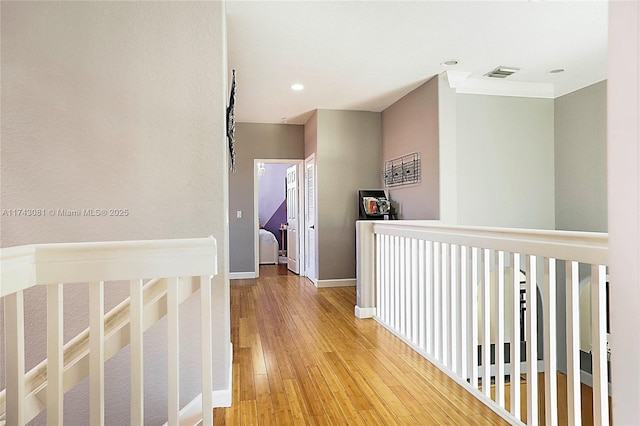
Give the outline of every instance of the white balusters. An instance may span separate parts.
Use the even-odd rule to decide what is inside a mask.
[[[459,356],[458,349],[459,339],[458,320],[460,313],[460,302],[458,298],[459,292],[459,274],[457,269],[459,262],[459,246],[455,245],[451,245],[450,250],[450,302],[449,306],[450,316],[450,332],[449,336],[450,348],[450,366],[453,372],[459,372]]]
[[[495,339],[495,366],[496,402],[501,407],[505,407],[505,367],[504,344],[504,325],[505,321],[504,304],[504,295],[505,291],[504,278],[504,251],[497,251],[497,268],[496,272],[497,278],[495,297],[496,334]]]
[[[24,313],[24,300],[23,291],[21,290],[5,296],[5,324],[9,324],[5,331],[6,375],[6,387],[7,391],[6,406],[7,410],[6,419],[8,425],[21,425],[25,424],[25,387],[24,379],[25,369]]]
[[[579,320],[579,281],[578,262],[572,261],[566,261],[566,293],[567,361],[567,375],[568,425],[578,425],[582,424],[581,415],[581,400],[579,339],[580,335]]]
[[[407,294],[406,273],[405,238],[400,237],[398,249],[399,249],[399,279],[396,284],[399,288],[398,317],[399,321],[398,325],[400,332],[403,336],[406,336],[407,328],[407,318],[409,307]]]
[[[526,313],[526,342],[527,380],[527,425],[538,425],[538,381],[537,358],[537,274],[537,261],[536,256],[528,255],[527,257],[528,263]]]
[[[426,351],[426,312],[427,310],[425,268],[425,242],[422,240],[418,240],[418,252],[417,256],[418,262],[418,297],[419,301],[418,308],[418,345],[421,350]]]
[[[391,264],[392,268],[392,285],[394,290],[392,297],[392,325],[397,328],[399,328],[400,321],[399,320],[401,300],[400,301],[399,278],[400,260],[399,237],[392,237],[392,244],[390,248],[393,254],[394,262]]]
[[[450,338],[451,334],[450,321],[450,298],[451,290],[449,249],[448,249],[449,245],[443,243],[441,246],[441,302],[440,304],[441,308],[442,339],[441,341],[442,355],[440,359],[445,366],[451,367],[450,358]]]
[[[433,244],[430,240],[425,243],[425,275],[426,297],[426,311],[425,315],[427,323],[426,328],[426,350],[428,354],[434,356],[434,329],[435,325],[434,316],[434,288],[433,281],[434,283],[433,260]]]
[[[412,315],[411,328],[411,341],[417,343],[419,342],[419,292],[418,288],[419,284],[418,267],[419,260],[418,241],[415,239],[411,239],[411,244],[410,246],[411,254],[410,258],[411,262],[411,308]]]
[[[376,299],[376,305],[377,313],[378,317],[384,317],[383,309],[383,302],[384,298],[383,289],[384,288],[383,279],[384,262],[381,255],[383,249],[381,239],[383,237],[379,234],[374,234],[375,246],[375,264],[376,270],[375,279],[378,284],[376,291],[375,289]]]
[[[520,343],[521,339],[520,330],[520,253],[511,253],[511,262],[513,275],[512,283],[513,289],[512,293],[511,308],[512,317],[510,342],[510,365],[511,369],[510,376],[511,403],[510,408],[510,412],[517,420],[521,420],[521,410],[520,405],[521,401],[520,382],[520,371],[521,349]]]
[[[478,351],[479,341],[479,329],[480,325],[478,319],[479,312],[478,307],[478,267],[479,249],[476,247],[472,247],[471,254],[471,281],[470,286],[471,290],[469,300],[471,304],[471,344],[470,348],[471,358],[471,385],[477,389],[479,384],[478,381],[479,373],[478,369],[479,361]]]
[[[143,279],[130,280],[130,360],[131,368],[130,375],[131,393],[130,422],[132,426],[140,425],[144,423],[144,358],[143,350],[144,344],[143,325],[143,312],[144,308],[143,291]]]
[[[212,335],[212,318],[211,305],[212,301],[211,280],[212,276],[200,276],[200,283],[201,315],[201,340],[202,372],[202,412],[203,418],[202,422],[203,426],[213,426],[213,421],[212,381],[213,373],[212,348],[213,344]]]
[[[384,298],[382,304],[384,315],[382,318],[389,323],[391,318],[391,292],[389,287],[391,278],[391,261],[389,249],[389,243],[390,237],[387,235],[383,235],[382,238],[384,250],[380,261],[384,267],[382,286],[382,294]]]
[[[459,251],[460,267],[459,271],[460,289],[459,323],[460,329],[460,346],[459,350],[460,358],[460,368],[459,372],[461,377],[466,379],[468,377],[469,365],[468,366],[469,358],[469,327],[468,322],[469,318],[467,314],[470,305],[468,300],[469,290],[468,250],[468,246],[460,246]]]
[[[592,265],[591,272],[591,298],[592,320],[592,355],[593,377],[593,404],[594,424],[602,425],[607,424],[609,420],[608,397],[608,385],[606,327],[606,270],[605,266],[599,265]]]
[[[90,300],[90,425],[104,425],[104,315],[104,281],[97,281],[89,284]]]
[[[386,231],[377,236],[376,263],[378,320],[464,386],[472,390],[476,396],[515,421],[535,425],[539,420],[548,425],[558,425],[557,326],[556,291],[557,285],[556,260],[575,253],[577,261],[567,260],[567,384],[569,424],[581,424],[580,382],[581,378],[579,342],[579,290],[578,262],[601,258],[603,252],[600,243],[576,249],[576,241],[581,235],[558,233],[558,241],[548,242],[541,238],[541,231],[526,231],[522,246],[508,231],[482,230],[467,228],[457,232],[458,228],[450,227],[451,235],[441,231],[442,225],[409,226],[405,229],[394,223],[389,225],[374,225],[373,232],[380,228]],[[606,424],[608,420],[608,393],[606,325],[606,267],[592,265],[592,285],[594,416],[596,424]],[[526,416],[522,410],[521,375],[526,374]],[[539,375],[544,372],[544,401],[538,400]],[[539,362],[538,343],[545,349]],[[495,388],[495,403],[490,403],[492,388]],[[506,380],[507,374],[510,378],[508,396]],[[555,234],[548,232],[549,238],[556,238]],[[538,299],[538,287],[543,299]],[[506,342],[510,352],[505,354]],[[544,419],[537,418],[544,411]]]
[[[180,410],[179,391],[179,307],[178,292],[179,280],[177,277],[167,278],[167,301],[168,355],[168,425],[179,425],[179,408]]]
[[[556,260],[553,258],[544,258],[544,300],[543,309],[546,311],[543,316],[544,320],[544,336],[545,392],[545,416],[547,425],[556,425],[558,421],[557,402],[557,366],[556,315]]]
[[[65,390],[72,388],[85,377],[89,378],[89,425],[102,425],[105,421],[105,361],[129,343],[131,356],[131,425],[144,424],[143,357],[143,331],[164,316],[164,306],[159,305],[160,300],[167,300],[166,308],[169,337],[169,424],[179,424],[178,341],[178,305],[196,290],[193,284],[178,292],[178,278],[170,278],[166,298],[162,297],[162,279],[150,280],[148,306],[143,299],[143,281],[137,277],[190,274],[201,276],[203,292],[202,307],[202,351],[203,424],[212,425],[212,372],[211,275],[216,273],[216,244],[213,238],[198,239],[61,244],[49,244],[4,248],[0,251],[1,271],[0,303],[4,304],[5,359],[6,389],[0,391],[0,399],[5,399],[6,412],[0,412],[1,424],[26,425],[46,408],[47,424],[63,424]],[[47,312],[47,359],[25,374],[25,327],[23,290],[37,286],[46,286],[46,305],[36,308]],[[64,345],[64,306],[62,282],[86,283],[89,291],[89,327]],[[104,281],[130,281],[130,298],[120,303],[105,315]],[[176,262],[166,262],[174,257]]]
[[[442,361],[442,349],[441,345],[442,329],[441,315],[442,297],[442,276],[440,271],[441,265],[440,256],[441,254],[440,243],[434,241],[433,248],[433,271],[434,271],[432,284],[433,290],[433,307],[434,343],[433,354],[438,361]]]
[[[63,309],[63,284],[51,284],[47,286],[47,400],[47,424],[52,425],[63,425],[63,406],[64,398],[63,375],[64,371],[63,338],[63,326],[64,322]]]
[[[491,368],[491,364],[490,359],[491,349],[491,329],[490,318],[491,314],[490,309],[490,294],[491,282],[490,278],[491,258],[491,254],[489,249],[483,249],[482,264],[483,277],[482,284],[482,318],[481,322],[482,326],[482,389],[484,394],[490,398]]]

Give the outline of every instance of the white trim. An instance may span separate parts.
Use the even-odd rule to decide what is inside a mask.
[[[235,279],[252,279],[257,278],[257,276],[256,272],[250,271],[248,272],[229,272],[229,278],[230,280]]]
[[[39,244],[4,248],[0,249],[1,281],[0,297],[37,285],[64,283],[129,280],[138,278],[213,275],[217,275],[217,251],[216,240],[212,237],[195,239],[153,240],[80,243]]]
[[[179,417],[179,422],[180,426],[194,426],[198,424],[202,421],[202,393],[201,393],[180,410]],[[230,407],[232,399],[232,357],[230,357],[230,363],[228,369],[229,373],[228,382],[228,387],[225,389],[212,391],[213,408],[224,407]],[[233,353],[231,342],[230,345],[230,353]],[[167,422],[162,426],[168,426]]]
[[[527,97],[552,99],[555,98],[553,84],[549,83],[540,83],[498,80],[487,78],[467,78],[462,81],[456,82],[457,86],[450,86],[456,88],[456,93],[461,94],[491,95],[500,96]]]
[[[271,164],[285,164],[296,165],[298,168],[298,175],[303,176],[300,172],[304,167],[304,160],[300,159],[261,159],[255,158],[253,164],[253,206],[254,228],[255,230],[259,229],[259,210],[258,206],[259,200],[259,190],[258,163]],[[254,232],[254,241],[253,248],[254,254],[255,276],[251,278],[259,278],[259,232]],[[304,225],[304,217],[300,218],[304,211],[304,199],[302,193],[299,197],[298,214],[299,219],[298,224],[298,228],[300,228],[301,224]],[[302,256],[304,249],[304,241],[299,241],[299,255]],[[304,277],[304,267],[299,268],[299,275]]]
[[[232,403],[233,373],[232,375],[233,363],[233,344],[229,341],[229,358],[227,384],[227,388],[213,391],[212,399],[213,403],[213,407],[217,408],[220,407],[231,407]]]
[[[538,256],[551,258],[566,259],[569,251],[572,260],[592,264],[605,265],[609,264],[608,234],[604,233],[508,228],[501,228],[470,226],[453,226],[430,221],[410,220],[401,221],[372,221],[374,233],[442,242],[505,251],[534,253]]]
[[[319,280],[315,283],[318,288],[337,287],[345,287],[356,286],[356,277],[351,279],[339,279]]]
[[[312,281],[317,287],[318,275],[318,245],[317,232],[314,241],[314,257],[311,261],[314,265],[313,272],[315,276],[311,277],[309,274],[307,262],[307,257],[309,246],[307,227],[308,226],[307,219],[308,202],[307,195],[308,179],[307,168],[309,163],[313,162],[315,193],[313,211],[314,213],[313,224],[315,230],[318,224],[317,215],[317,201],[318,197],[317,186],[317,164],[314,152],[304,160],[303,191],[304,198],[303,203],[303,214],[305,223],[304,232],[304,253],[302,254],[304,266],[304,275]]]
[[[377,311],[376,307],[374,307],[362,308],[357,305],[355,307],[355,316],[362,319],[367,318],[371,318],[377,315]]]

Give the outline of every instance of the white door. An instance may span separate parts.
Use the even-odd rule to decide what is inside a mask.
[[[315,165],[315,158],[312,154],[305,162],[305,241],[305,264],[306,276],[311,280],[315,282],[317,280],[316,261],[316,232],[315,228],[316,218],[316,206]]]
[[[299,256],[298,225],[298,211],[299,207],[297,173],[297,165],[287,168],[287,224],[287,253],[288,269],[297,274],[299,273],[299,267],[298,260]]]

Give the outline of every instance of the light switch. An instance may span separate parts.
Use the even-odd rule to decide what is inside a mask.
[[[237,218],[242,218],[242,211],[238,210],[237,213]]]

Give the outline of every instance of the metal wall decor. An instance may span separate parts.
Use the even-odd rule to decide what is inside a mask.
[[[414,153],[390,160],[385,162],[383,173],[385,187],[389,187],[419,183],[421,176],[421,169],[420,156],[418,152]]]
[[[229,105],[226,111],[226,133],[229,145],[230,159],[230,167],[233,173],[236,171],[235,135],[235,108],[236,86],[236,72],[234,68],[232,71],[232,81]]]

